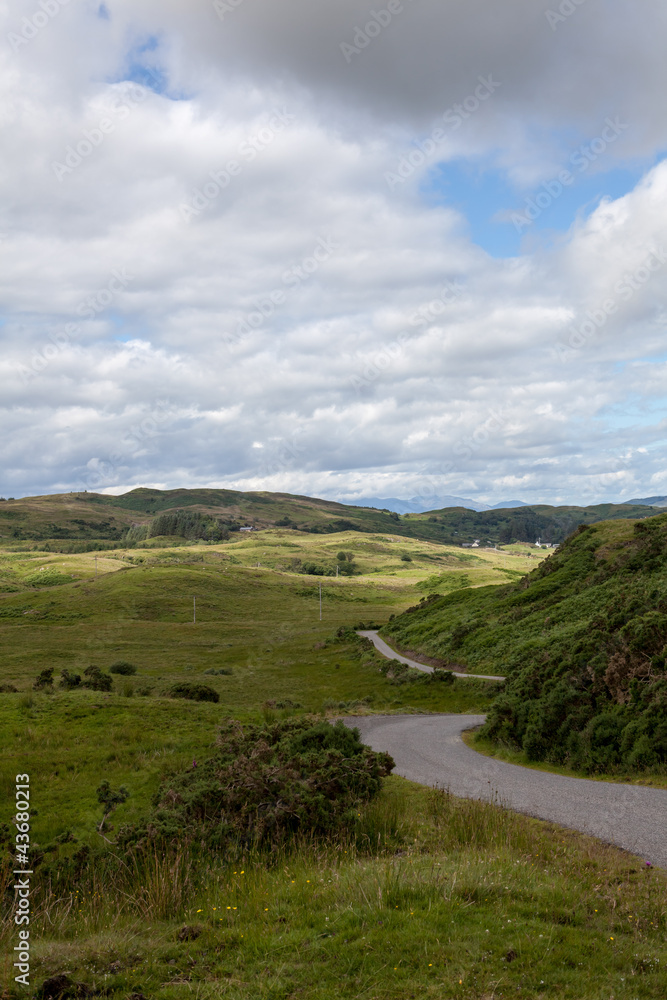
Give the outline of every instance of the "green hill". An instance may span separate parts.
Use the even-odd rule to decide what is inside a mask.
[[[473,672],[506,674],[505,690],[491,709],[483,734],[498,742],[522,748],[530,759],[568,765],[590,771],[613,771],[619,768],[643,769],[667,764],[667,514],[636,521],[614,521],[579,527],[563,546],[523,580],[507,586],[462,590],[446,596],[431,596],[392,621],[381,631],[401,646],[467,666]]]
[[[182,511],[208,519],[223,532],[248,525],[260,529],[277,526],[286,526],[303,532],[326,534],[352,530],[362,532],[385,533],[449,544],[468,544],[479,538],[482,545],[506,544],[514,541],[560,543],[576,526],[613,518],[625,519],[652,516],[653,508],[623,504],[610,504],[587,507],[560,507],[540,506],[479,512],[458,508],[401,516],[387,510],[350,506],[317,498],[279,493],[258,492],[250,493],[220,489],[180,489],[167,491],[139,488],[119,496],[83,492],[0,501],[0,541],[5,544],[26,541],[105,541],[109,547],[124,540],[129,528],[148,525],[160,515]]]
[[[645,518],[661,510],[639,505],[609,503],[585,507],[577,506],[556,507],[545,505],[526,506],[521,508],[491,510],[478,512],[463,508],[448,508],[438,511],[405,515],[402,521],[416,531],[428,524],[439,540],[448,544],[464,543],[478,539],[481,545],[507,544],[518,541],[534,543],[539,537],[542,543],[558,544],[564,541],[579,525],[596,523],[605,520]]]

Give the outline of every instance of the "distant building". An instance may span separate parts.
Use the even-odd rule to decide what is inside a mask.
[[[245,526],[238,529],[242,532],[249,532],[255,530],[253,526]]]

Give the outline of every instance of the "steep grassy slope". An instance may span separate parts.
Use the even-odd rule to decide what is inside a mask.
[[[431,597],[388,624],[382,632],[405,648],[417,649],[467,666],[474,671],[507,674],[506,691],[495,701],[485,728],[486,736],[523,748],[531,759],[563,763],[593,771],[612,771],[620,766],[638,769],[667,765],[667,514],[636,522],[618,521],[580,527],[564,545],[521,582],[505,587],[460,591],[444,597]]]

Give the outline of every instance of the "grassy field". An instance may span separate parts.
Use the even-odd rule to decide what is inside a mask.
[[[406,998],[485,1000],[508,996],[584,1000],[664,998],[665,878],[631,857],[578,834],[511,813],[499,806],[453,799],[446,791],[429,791],[397,778],[389,778],[380,797],[359,812],[356,826],[334,842],[300,844],[269,857],[251,851],[227,862],[180,848],[139,861],[128,855],[103,875],[90,871],[64,895],[41,885],[34,899],[34,962],[43,977],[67,971],[70,977],[119,1000],[132,995],[173,1000],[189,997],[280,998],[395,1000]],[[12,989],[8,959],[5,964],[6,996],[23,995]]]
[[[0,597],[0,642],[4,651],[0,682],[18,691],[0,694],[0,727],[4,782],[13,774],[8,760],[27,761],[43,777],[42,808],[33,833],[41,844],[71,829],[85,839],[96,806],[95,789],[102,775],[133,788],[128,814],[144,808],[164,768],[201,755],[213,741],[216,721],[222,717],[261,718],[266,711],[325,713],[384,711],[486,711],[495,693],[495,685],[465,680],[450,686],[430,685],[415,671],[412,683],[396,684],[378,672],[384,658],[352,641],[334,641],[338,627],[381,623],[423,596],[425,581],[445,578],[450,588],[487,583],[497,577],[501,558],[523,569],[530,562],[525,555],[506,557],[491,551],[474,555],[424,542],[351,532],[335,536],[303,536],[289,530],[274,530],[227,543],[97,553],[97,581],[94,554],[71,555],[4,552],[18,591]],[[112,693],[62,689],[57,685],[63,668],[81,675],[91,663],[105,671],[121,659],[137,666],[134,676],[115,676]],[[335,566],[337,551],[354,554],[357,576],[316,578],[291,571],[293,560]],[[183,682],[205,683],[220,695],[218,705],[168,698],[171,686]],[[54,669],[54,691],[32,692],[37,675],[49,667]],[[57,572],[70,582],[29,587],[26,581],[36,576],[48,580]],[[319,582],[322,586],[322,621],[319,606]]]
[[[19,690],[0,694],[1,824],[10,822],[15,773],[30,771],[33,796],[32,841],[51,857],[108,847],[104,868],[90,866],[59,895],[37,874],[34,887],[33,982],[62,971],[114,998],[210,998],[422,998],[569,997],[578,1000],[660,997],[666,905],[664,873],[643,869],[636,859],[586,838],[480,803],[465,802],[390,777],[379,799],[360,810],[357,825],[334,843],[304,843],[272,856],[247,853],[230,864],[176,845],[172,856],[118,860],[96,831],[102,812],[95,790],[103,777],[131,795],[113,814],[106,836],[144,816],[162,778],[210,755],[219,723],[226,718],[266,721],[301,713],[323,716],[399,711],[486,712],[496,686],[473,680],[434,684],[423,673],[402,684],[379,673],[383,658],[339,628],[383,623],[434,590],[443,593],[509,579],[535,566],[540,553],[522,546],[509,552],[459,549],[392,535],[308,535],[278,528],[217,545],[185,545],[156,540],[146,548],[97,553],[97,580],[94,556],[4,550],[0,562],[0,639],[3,651],[1,682]],[[81,673],[92,663],[105,670],[120,659],[136,665],[134,676],[115,676],[111,693],[58,687],[62,668]],[[218,704],[168,698],[172,684],[191,681],[208,684],[220,695]],[[353,555],[356,575],[316,577],[297,572],[307,562],[334,569],[340,550]],[[8,892],[1,932],[3,952],[11,955],[15,934]],[[31,690],[40,670],[54,668],[54,690]],[[4,996],[27,995],[13,988],[11,959],[4,960]]]

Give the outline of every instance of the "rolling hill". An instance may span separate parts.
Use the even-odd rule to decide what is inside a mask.
[[[619,767],[639,770],[667,765],[667,514],[636,521],[618,520],[580,526],[564,545],[521,581],[507,586],[461,590],[445,596],[432,595],[388,624],[381,633],[396,645],[467,666],[473,672],[506,674],[505,690],[492,707],[483,733],[493,740],[523,749],[530,759],[568,765],[590,771],[612,772]]]
[[[161,513],[184,510],[213,519],[231,532],[244,525],[259,529],[281,526],[304,532],[328,534],[349,530],[397,535],[450,544],[472,543],[478,538],[483,545],[505,544],[514,541],[561,543],[577,526],[608,519],[648,517],[660,511],[643,505],[607,504],[585,507],[553,507],[544,505],[494,509],[478,512],[461,507],[450,507],[423,513],[409,513],[402,516],[392,511],[350,506],[334,501],[282,493],[246,492],[218,489],[180,489],[167,491],[139,488],[119,496],[90,493],[71,493],[0,501],[0,541],[5,544],[26,541],[82,541],[103,540],[109,545],[120,544],[130,528],[148,524]]]

